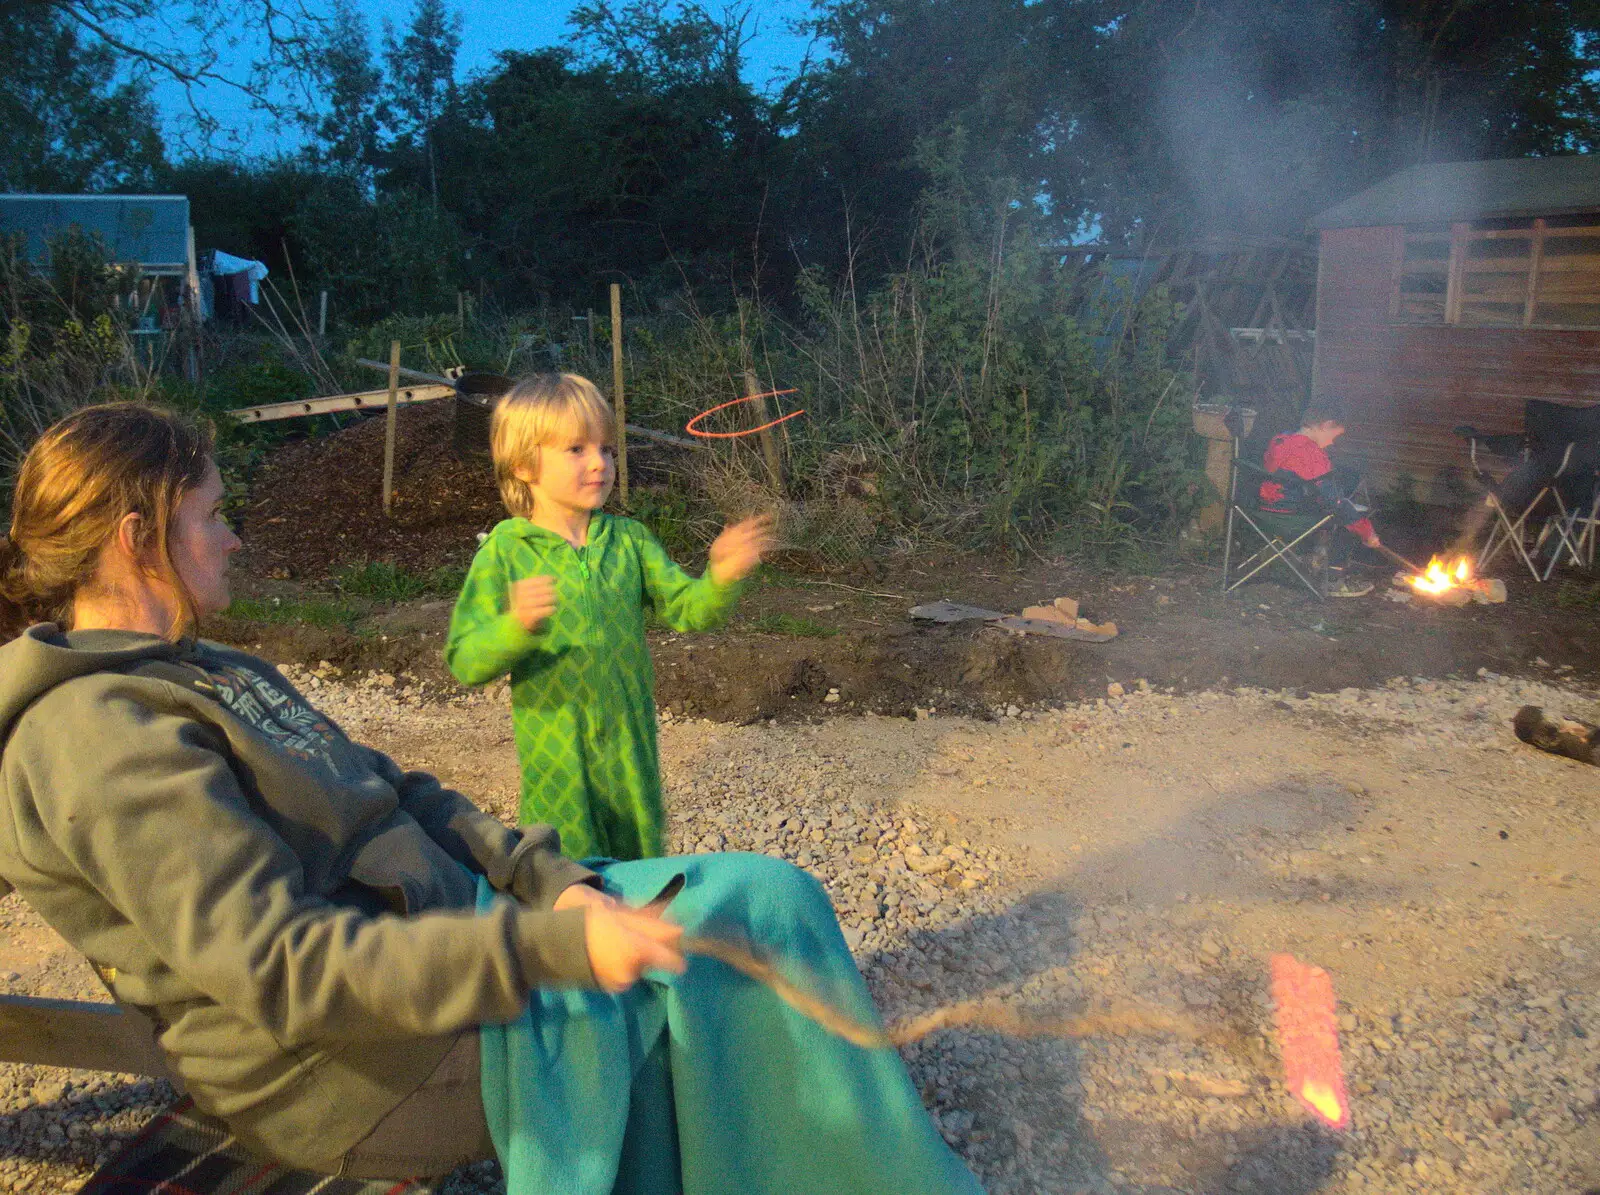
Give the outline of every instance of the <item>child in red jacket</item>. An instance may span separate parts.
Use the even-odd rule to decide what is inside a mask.
[[[1351,502],[1338,486],[1327,450],[1345,431],[1343,412],[1337,400],[1325,398],[1313,401],[1305,410],[1299,432],[1276,435],[1265,452],[1263,466],[1269,473],[1287,472],[1307,482],[1312,502],[1324,509],[1331,508],[1347,529],[1369,547],[1378,547],[1380,540],[1364,510]],[[1287,514],[1304,513],[1304,507],[1298,510],[1280,481],[1269,479],[1260,486],[1260,504],[1263,511]],[[1329,590],[1329,596],[1356,597],[1371,591],[1373,585],[1340,578]]]

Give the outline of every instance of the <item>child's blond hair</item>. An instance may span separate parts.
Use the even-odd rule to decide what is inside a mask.
[[[497,485],[505,507],[513,516],[530,517],[534,506],[532,485],[515,475],[519,467],[535,481],[539,477],[540,448],[573,433],[613,446],[617,435],[613,409],[592,382],[579,375],[564,373],[535,375],[521,379],[497,401],[492,414],[490,444]]]

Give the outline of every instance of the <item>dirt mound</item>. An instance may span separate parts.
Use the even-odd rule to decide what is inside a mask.
[[[385,417],[369,417],[330,436],[305,441],[276,451],[251,486],[252,497],[240,521],[247,570],[258,576],[320,581],[348,566],[370,560],[393,562],[415,571],[466,563],[476,548],[475,536],[505,516],[487,459],[459,459],[452,451],[453,403],[448,399],[401,408],[397,413],[393,515],[385,516],[382,506]]]

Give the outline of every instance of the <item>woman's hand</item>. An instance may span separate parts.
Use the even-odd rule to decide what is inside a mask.
[[[615,898],[596,887],[584,882],[578,882],[570,885],[559,893],[552,907],[556,911],[574,908],[604,907],[609,908],[621,907]]]
[[[774,519],[769,513],[752,517],[725,528],[711,546],[709,554],[709,574],[715,584],[728,585],[743,579],[759,564],[764,554],[770,551],[775,542]]]
[[[682,974],[686,964],[678,945],[683,932],[681,927],[662,920],[657,916],[625,907],[598,893],[606,904],[586,898],[575,901],[585,907],[585,937],[589,962],[598,986],[608,993],[616,994],[626,990],[639,980],[646,970],[662,970]],[[559,898],[555,907],[563,907]]]
[[[555,577],[547,575],[537,575],[512,583],[510,590],[510,612],[527,631],[533,631],[557,609]]]

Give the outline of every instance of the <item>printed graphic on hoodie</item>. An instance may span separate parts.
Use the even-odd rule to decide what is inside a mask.
[[[280,690],[265,678],[248,669],[207,659],[200,663],[215,691],[215,697],[236,716],[250,724],[283,750],[299,759],[323,761],[337,775],[340,770],[332,750],[336,732],[324,716]]]

